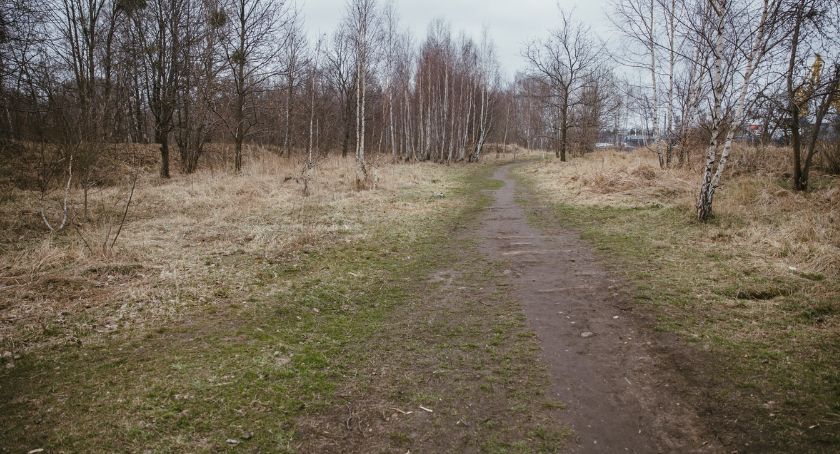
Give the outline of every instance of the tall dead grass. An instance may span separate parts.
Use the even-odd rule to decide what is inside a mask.
[[[304,198],[299,180],[304,162],[286,159],[253,147],[242,175],[211,169],[162,181],[152,172],[142,173],[122,235],[112,251],[101,246],[107,232],[115,229],[128,192],[126,184],[96,189],[91,196],[91,220],[57,235],[49,235],[37,214],[38,193],[9,187],[0,205],[0,347],[17,352],[42,343],[76,341],[95,333],[108,333],[129,326],[152,326],[190,314],[190,309],[247,301],[247,282],[267,264],[288,263],[291,267],[299,254],[333,244],[367,239],[385,226],[410,230],[414,224],[458,207],[456,198],[431,201],[433,194],[453,190],[465,168],[425,164],[390,164],[385,158],[371,165],[377,191],[353,191],[354,169],[353,159],[321,158],[310,182],[310,195]],[[80,193],[73,193],[74,212],[80,217]]]
[[[824,175],[813,175],[813,192],[800,193],[789,190],[785,176],[788,153],[783,149],[761,149],[738,148],[734,151],[733,164],[717,194],[714,209],[719,219],[734,221],[710,226],[710,236],[716,236],[715,247],[734,248],[748,252],[759,262],[773,261],[778,267],[793,267],[806,272],[821,273],[833,279],[840,275],[840,178]],[[655,156],[645,152],[625,153],[613,151],[601,151],[564,163],[549,161],[530,170],[540,186],[563,202],[575,205],[633,208],[657,206],[672,207],[683,213],[687,220],[693,216],[695,199],[700,177],[699,171],[688,169],[659,170]],[[725,244],[718,243],[723,237]]]

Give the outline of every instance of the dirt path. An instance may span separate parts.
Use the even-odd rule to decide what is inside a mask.
[[[673,374],[663,368],[656,356],[654,338],[645,334],[644,324],[632,313],[628,298],[623,295],[621,284],[600,265],[589,247],[574,232],[562,231],[546,234],[528,225],[525,209],[517,203],[516,183],[509,177],[510,165],[499,169],[494,177],[504,182],[504,187],[497,191],[495,202],[481,223],[481,251],[489,257],[505,264],[514,295],[527,315],[529,325],[538,335],[542,348],[542,355],[552,375],[553,387],[558,399],[566,404],[565,421],[576,433],[571,452],[639,452],[719,452],[723,449],[706,430],[697,415],[682,401],[673,395],[692,391],[675,381]]]

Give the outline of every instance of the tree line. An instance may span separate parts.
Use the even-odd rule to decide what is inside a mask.
[[[710,218],[715,191],[721,186],[734,141],[749,125],[750,135],[765,143],[773,139],[790,146],[793,189],[807,191],[815,157],[825,145],[822,140],[833,118],[834,135],[840,134],[840,3],[835,0],[612,0],[609,17],[620,36],[620,44],[611,50],[569,12],[563,12],[560,23],[547,37],[530,43],[524,51],[531,70],[518,76],[513,88],[517,96],[517,130],[529,142],[553,143],[559,158],[565,161],[568,148],[587,151],[605,131],[619,132],[622,123],[635,122],[647,136],[662,168],[685,165],[693,148],[705,148],[696,215],[701,221]]]
[[[390,156],[393,161],[478,162],[488,142],[554,150],[558,159],[592,150],[598,141],[621,142],[629,124],[641,131],[662,168],[687,165],[696,149],[704,149],[696,216],[708,220],[734,144],[748,124],[760,141],[780,140],[790,146],[793,188],[804,191],[831,119],[838,123],[840,99],[840,3],[833,0],[612,0],[608,16],[622,39],[612,49],[568,11],[562,11],[557,26],[542,39],[529,42],[522,51],[529,67],[510,81],[502,80],[494,46],[487,32],[478,40],[454,31],[444,20],[435,20],[419,43],[402,25],[393,5],[370,0],[348,0],[340,26],[311,42],[302,15],[289,0],[48,0],[40,4],[23,0],[0,0],[0,100],[3,106],[0,137],[4,146],[33,146],[43,158],[43,186],[70,167],[82,189],[95,185],[101,150],[125,143],[154,143],[160,146],[160,176],[170,176],[170,153],[178,153],[181,172],[190,173],[199,168],[211,142],[232,150],[234,171],[242,170],[245,144],[269,145],[287,156],[303,154],[310,170],[319,156],[332,152],[355,156],[357,186],[370,186],[369,154]]]
[[[160,177],[170,178],[170,153],[178,152],[181,171],[192,174],[199,166],[209,143],[223,143],[232,149],[234,171],[242,170],[245,143],[272,145],[287,155],[302,151],[311,157],[338,150],[345,156],[355,153],[358,185],[369,185],[366,152],[389,153],[394,160],[477,161],[487,143],[495,101],[502,89],[494,47],[487,35],[479,43],[463,34],[456,34],[442,19],[432,24],[424,41],[418,43],[403,29],[393,5],[380,5],[374,0],[352,0],[346,4],[344,19],[334,32],[310,43],[301,13],[288,0],[48,0],[40,4],[23,0],[2,0],[0,29],[0,100],[3,105],[2,138],[5,144],[38,143],[48,147],[66,167],[72,158],[77,176],[94,172],[103,148],[122,143],[154,143],[160,146]]]

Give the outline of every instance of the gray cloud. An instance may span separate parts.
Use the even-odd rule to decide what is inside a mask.
[[[521,56],[522,49],[527,42],[545,35],[548,30],[555,27],[559,18],[558,2],[551,0],[394,0],[393,4],[400,18],[403,28],[408,28],[419,41],[424,37],[429,23],[436,18],[443,18],[450,24],[455,32],[463,31],[477,40],[481,37],[482,29],[487,29],[497,48],[504,75],[511,76],[526,65]],[[339,0],[300,0],[299,6],[305,16],[307,32],[313,37],[320,33],[328,33],[335,29],[345,12],[346,2]],[[559,6],[565,10],[574,9],[577,18],[589,25],[600,35],[608,35],[610,28],[604,13],[608,0],[559,0]]]

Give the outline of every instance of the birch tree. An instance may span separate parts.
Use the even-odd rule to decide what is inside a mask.
[[[315,134],[316,97],[320,67],[319,66],[320,62],[321,50],[324,41],[320,37],[316,45],[310,69],[310,91],[308,139],[307,150],[307,155],[303,172],[304,188],[303,192],[305,196],[309,196],[309,186],[315,166],[314,158]]]
[[[667,145],[665,153],[665,166],[669,168],[673,159],[673,145],[675,136],[676,98],[676,72],[678,53],[678,16],[683,16],[685,11],[684,7],[685,3],[674,0],[658,0],[662,14],[666,37],[667,67],[667,81],[665,134],[667,141]]]
[[[710,65],[705,68],[711,75],[712,95],[711,130],[697,204],[697,216],[700,221],[707,221],[711,215],[715,192],[719,188],[731,151],[735,132],[743,122],[748,106],[747,98],[755,72],[769,52],[786,38],[779,35],[782,0],[764,0],[757,5],[748,0],[741,3],[734,0],[709,0],[705,13],[701,16],[702,22],[696,24],[697,36],[711,48]],[[723,110],[724,98],[729,95],[735,96],[734,106],[730,114],[725,116]],[[719,140],[725,132],[724,141]]]
[[[660,83],[659,78],[660,64],[658,51],[660,44],[659,27],[660,15],[659,0],[620,0],[614,3],[614,12],[610,17],[622,33],[624,45],[618,53],[621,57],[617,59],[626,66],[642,69],[648,73],[651,93],[650,106],[654,147],[661,168],[667,167],[667,159],[662,146],[659,87]],[[669,43],[672,38],[675,18],[673,9],[670,14],[666,12],[663,23],[669,24]],[[674,56],[671,52],[669,61],[674,61]],[[669,67],[673,72],[673,64]],[[641,53],[636,49],[642,49]]]
[[[480,161],[483,148],[487,140],[488,135],[492,126],[491,111],[492,113],[491,100],[491,87],[498,84],[498,64],[496,60],[494,47],[490,40],[486,30],[485,29],[479,53],[479,67],[480,69],[478,82],[480,94],[480,99],[477,112],[477,137],[475,147],[469,158],[469,162],[476,162]]]
[[[370,67],[370,59],[373,55],[375,43],[378,33],[378,13],[375,0],[351,0],[348,6],[348,15],[347,19],[348,27],[352,34],[351,39],[355,62],[356,108],[355,112],[356,124],[356,186],[362,188],[370,187],[370,182],[365,154],[366,150],[365,144],[366,136],[367,78]]]
[[[233,98],[230,118],[220,114],[234,142],[234,170],[240,172],[243,165],[242,155],[244,142],[257,123],[258,109],[248,109],[249,105],[253,106],[257,92],[270,78],[278,74],[279,55],[288,42],[289,35],[287,28],[290,19],[288,7],[284,0],[229,0],[225,11],[229,24],[221,44],[228,76],[233,88]]]

